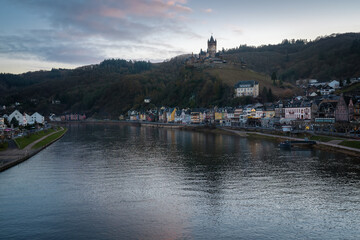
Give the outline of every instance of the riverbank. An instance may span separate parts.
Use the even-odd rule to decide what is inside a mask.
[[[26,144],[26,146],[22,147],[8,149],[0,152],[0,172],[4,171],[18,164],[23,162],[33,156],[47,147],[59,139],[67,132],[67,128],[61,128],[56,131],[53,131],[48,134],[41,137],[31,142]]]
[[[313,145],[313,147],[321,150],[335,152],[340,152],[349,155],[359,157],[360,155],[360,149],[341,145],[342,142],[346,142],[348,140],[342,139],[344,140],[330,140],[329,142],[325,142],[317,140],[315,145]],[[255,137],[262,138],[271,139],[275,140],[279,142],[287,140],[296,141],[302,141],[305,139],[303,138],[286,136],[282,135],[278,135],[251,131],[237,130],[226,128],[221,128],[225,131],[228,131],[238,135],[242,137]],[[322,139],[321,136],[320,139]]]

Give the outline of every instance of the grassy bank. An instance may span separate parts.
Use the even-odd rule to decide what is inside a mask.
[[[14,140],[17,145],[19,149],[23,149],[24,148],[35,141],[45,136],[54,132],[56,130],[50,129],[49,130],[45,130],[34,133],[30,135],[19,138],[14,139]]]
[[[310,139],[311,140],[324,142],[328,142],[334,140],[342,140],[338,138],[335,138],[327,136],[311,136]]]
[[[360,149],[360,141],[347,141],[347,140],[342,142],[338,145],[340,145],[348,147]]]
[[[31,148],[33,149],[37,149],[47,145],[48,144],[60,137],[68,130],[66,129],[64,129],[49,136],[37,143]]]

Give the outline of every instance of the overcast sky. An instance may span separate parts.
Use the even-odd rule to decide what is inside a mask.
[[[314,39],[318,36],[329,35],[333,33],[360,32],[360,1],[356,0],[333,1],[329,0],[304,0],[300,1],[282,0],[213,0],[67,0],[0,0],[0,72],[18,73],[43,69],[60,68],[71,68],[96,63],[109,58],[117,58],[158,62],[185,53],[198,53],[200,48],[206,49],[207,40],[212,34],[218,41],[218,49],[235,47],[242,44],[253,45],[274,44],[279,43],[284,39]]]

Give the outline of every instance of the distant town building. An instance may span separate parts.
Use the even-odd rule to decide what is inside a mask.
[[[0,131],[3,131],[5,128],[5,123],[4,118],[0,117]]]
[[[249,81],[240,81],[234,86],[235,90],[235,96],[237,97],[248,96],[257,97],[259,94],[259,84],[257,81],[251,80]]]
[[[339,100],[336,106],[335,111],[335,118],[336,122],[348,122],[349,120],[349,110],[348,106],[345,101],[343,95],[341,95]]]

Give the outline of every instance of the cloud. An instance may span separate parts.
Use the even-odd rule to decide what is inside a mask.
[[[213,9],[209,8],[207,9],[203,9],[203,12],[208,13],[213,13]]]
[[[229,29],[235,33],[241,35],[243,35],[243,30],[240,26],[228,24],[227,27]]]
[[[148,54],[159,55],[160,50],[166,54],[173,52],[182,52],[178,49],[170,49],[171,46],[159,47],[159,43],[152,40],[157,39],[161,42],[165,37],[176,38],[180,37],[199,38],[197,34],[189,30],[184,23],[187,15],[193,11],[187,4],[187,0],[101,0],[54,0],[50,1],[46,0],[8,0],[8,4],[17,4],[18,7],[27,9],[48,24],[47,30],[34,28],[14,35],[0,34],[0,54],[12,57],[21,57],[36,56],[45,61],[86,64],[100,61],[111,54],[111,46],[127,46],[127,48],[122,48],[124,53],[133,46],[137,46],[136,52],[142,50]]]

